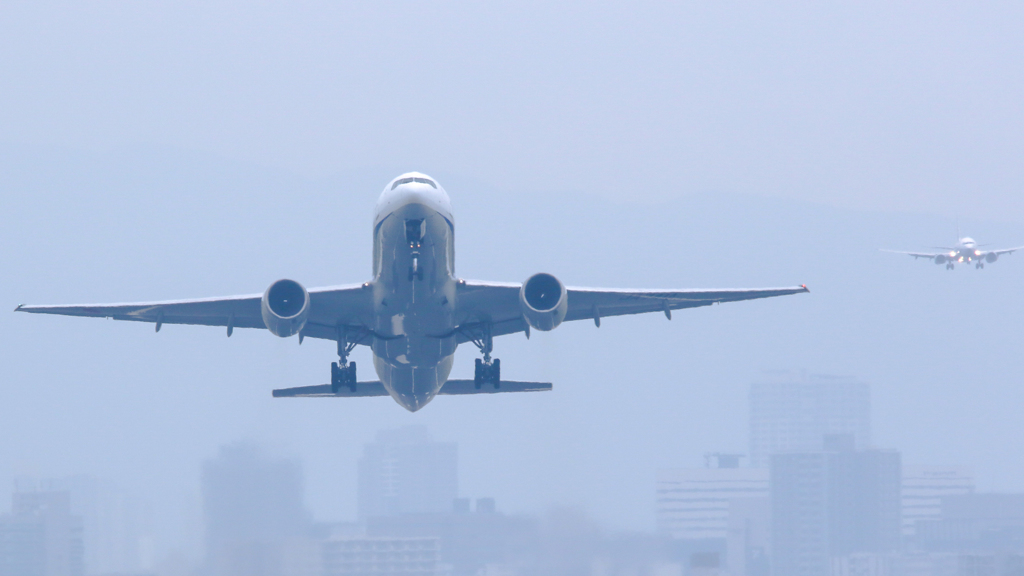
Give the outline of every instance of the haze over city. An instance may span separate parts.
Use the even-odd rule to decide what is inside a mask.
[[[746,288],[808,284],[811,294],[661,313],[565,324],[552,331],[496,338],[504,378],[554,382],[552,392],[440,398],[412,415],[385,398],[273,399],[271,389],[327,383],[334,342],[277,338],[260,330],[167,326],[0,313],[4,368],[0,415],[0,483],[12,492],[67,488],[70,478],[87,477],[137,503],[151,548],[144,574],[206,574],[203,468],[233,446],[252,446],[269,461],[290,461],[301,470],[301,502],[312,523],[358,522],[358,461],[379,433],[421,425],[435,442],[458,444],[458,498],[493,498],[500,513],[542,519],[553,509],[574,509],[607,531],[659,534],[655,488],[660,470],[704,468],[706,453],[742,454],[741,467],[750,468],[750,386],[786,374],[797,380],[833,376],[864,383],[870,396],[870,448],[898,450],[904,466],[939,465],[968,468],[977,493],[1024,493],[1021,335],[1024,253],[1008,255],[989,267],[951,270],[878,249],[915,250],[950,245],[958,231],[999,247],[1024,245],[1024,76],[1020,5],[855,5],[510,5],[313,4],[254,7],[227,3],[191,6],[168,3],[49,6],[25,3],[0,6],[0,225],[0,299],[8,305],[125,302],[260,293],[276,279],[293,278],[309,288],[367,281],[371,272],[373,204],[391,178],[414,169],[432,175],[449,192],[455,216],[456,276],[518,283],[537,272],[551,272],[568,285],[634,288]],[[461,346],[452,377],[471,378],[476,349]],[[362,347],[351,356],[370,376],[371,354]]]

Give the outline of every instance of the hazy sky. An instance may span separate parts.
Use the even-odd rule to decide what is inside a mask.
[[[0,7],[0,139],[98,151],[147,143],[203,151],[316,177],[381,165],[455,171],[514,189],[573,189],[613,196],[675,197],[697,190],[721,190],[814,200],[828,204],[1024,221],[1024,103],[1024,6],[1017,2],[879,2],[552,3],[356,2],[318,3],[96,2],[59,5],[5,2]]]
[[[657,467],[701,465],[704,451],[746,451],[746,391],[762,370],[785,368],[856,376],[872,384],[876,444],[902,450],[909,463],[970,465],[983,489],[1024,490],[1021,339],[1024,254],[1007,257],[982,271],[955,271],[876,251],[880,247],[914,249],[951,242],[956,218],[981,242],[1024,245],[1024,41],[1021,3],[947,6],[929,3],[647,5],[624,8],[581,5],[325,4],[102,3],[55,5],[0,3],[0,304],[130,301],[259,292],[282,276],[313,287],[368,279],[372,207],[384,183],[402,171],[421,170],[438,178],[451,194],[456,214],[457,272],[468,278],[520,281],[536,271],[550,271],[572,285],[647,287],[751,287],[809,283],[812,294],[660,315],[566,325],[551,333],[499,338],[496,354],[509,378],[554,380],[554,393],[440,399],[413,415],[386,398],[349,401],[283,401],[270,398],[271,388],[323,383],[334,355],[331,342],[282,340],[260,331],[168,326],[155,336],[151,325],[0,313],[0,488],[17,474],[55,476],[82,472],[115,479],[155,500],[171,546],[183,545],[203,461],[227,443],[249,437],[303,459],[312,511],[320,520],[355,517],[355,460],[379,428],[425,423],[436,439],[459,442],[464,496],[495,496],[506,511],[536,512],[553,503],[581,504],[610,526],[651,530]],[[453,376],[468,377],[475,351],[461,348]],[[369,368],[369,353],[361,348],[354,359]]]

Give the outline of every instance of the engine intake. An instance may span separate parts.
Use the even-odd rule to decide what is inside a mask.
[[[268,330],[273,334],[280,337],[289,337],[301,331],[307,321],[310,307],[310,298],[308,293],[302,285],[295,281],[286,279],[275,281],[264,293],[261,303],[261,312],[263,320]]]
[[[992,263],[996,261],[997,260],[999,255],[994,252],[990,252],[985,255],[985,259],[988,263]]]
[[[946,261],[950,259],[944,255],[939,255],[935,256],[935,264],[940,265],[946,263]]]
[[[525,320],[533,328],[544,331],[552,330],[564,320],[567,312],[567,292],[565,287],[555,276],[545,273],[539,273],[532,276],[524,282],[521,288],[519,298],[521,310]]]

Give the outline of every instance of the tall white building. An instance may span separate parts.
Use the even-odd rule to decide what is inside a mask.
[[[675,539],[688,540],[726,539],[729,533],[730,501],[740,499],[767,498],[769,491],[769,475],[766,469],[738,468],[705,468],[660,470],[657,476],[657,520],[659,531]]]
[[[902,476],[902,531],[904,536],[914,536],[916,522],[926,520],[940,520],[942,515],[942,497],[948,496],[974,493],[974,480],[969,470],[963,467],[939,466],[904,466]]]
[[[781,371],[764,375],[761,381],[753,383],[750,390],[750,466],[761,468],[768,467],[771,454],[778,453],[821,450],[824,435],[853,434],[856,449],[862,449],[870,446],[870,393],[868,385],[851,378],[807,374],[800,372]]]
[[[398,429],[379,432],[374,442],[365,445],[363,454],[358,463],[358,515],[361,520],[373,517],[418,513],[430,513],[451,512],[458,493],[457,444],[452,442],[436,442],[432,440],[425,426],[409,426]]]

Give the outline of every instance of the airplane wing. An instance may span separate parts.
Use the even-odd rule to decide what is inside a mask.
[[[1015,252],[1015,251],[1024,249],[1024,246],[1021,247],[1011,248],[1010,249],[992,250],[985,253],[993,253],[998,255],[1009,254]]]
[[[670,317],[671,311],[720,303],[780,296],[808,292],[805,285],[794,287],[755,289],[677,290],[646,290],[567,287],[568,310],[564,321],[593,320],[599,327],[601,319],[611,316],[661,312]],[[520,309],[519,300],[520,284],[461,280],[459,284],[457,317],[461,327],[469,329],[459,331],[459,343],[472,340],[472,326],[484,323],[490,324],[492,337],[526,331],[527,326]]]
[[[946,256],[948,253],[924,253],[901,251],[889,250],[885,249],[881,249],[881,251],[885,252],[908,255],[913,256],[915,259],[922,258],[934,259],[939,256]]]
[[[15,311],[32,313],[109,318],[120,320],[155,323],[158,332],[163,324],[184,324],[226,327],[229,337],[234,328],[265,328],[261,313],[261,294],[227,297],[135,303],[68,305],[21,305]],[[371,294],[360,285],[309,289],[310,301],[309,319],[302,331],[302,336],[332,340],[337,340],[337,325],[366,326],[372,305]]]

